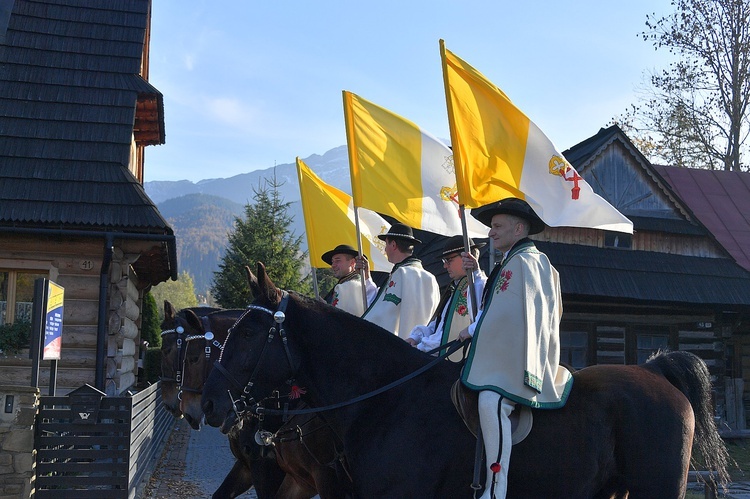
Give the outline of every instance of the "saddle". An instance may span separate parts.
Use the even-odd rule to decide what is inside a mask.
[[[453,385],[451,389],[451,397],[455,407],[470,432],[476,437],[479,426],[478,401],[478,392],[467,388],[458,379]],[[529,407],[521,404],[516,404],[515,408],[510,416],[512,437],[512,444],[514,445],[522,441],[527,437],[531,430],[533,425],[533,413]]]

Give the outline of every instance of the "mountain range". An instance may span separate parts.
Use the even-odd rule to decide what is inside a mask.
[[[254,203],[253,192],[263,185],[265,180],[275,177],[280,186],[278,190],[282,201],[291,203],[288,213],[293,219],[290,229],[296,236],[305,232],[296,166],[290,163],[225,178],[215,178],[192,182],[188,180],[164,181],[148,181],[144,183],[145,190],[174,230],[177,240],[179,272],[186,271],[193,277],[196,293],[205,297],[226,248],[227,236],[233,229],[235,218],[244,216],[245,205]],[[315,154],[303,160],[324,182],[347,193],[351,193],[348,158],[346,146],[340,146],[320,155]],[[308,246],[303,237],[303,251]]]

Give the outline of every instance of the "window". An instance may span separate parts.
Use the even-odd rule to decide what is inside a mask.
[[[661,349],[667,349],[669,346],[669,334],[637,334],[637,364],[644,364],[652,354]]]
[[[564,331],[560,330],[560,362],[573,367],[577,370],[587,366],[588,337],[588,333],[584,331]]]
[[[610,247],[623,248],[628,249],[632,247],[632,235],[630,234],[618,232],[606,231],[605,234],[605,247]]]
[[[31,320],[34,290],[34,283],[37,278],[44,277],[49,277],[47,272],[42,273],[38,271],[12,270],[0,270],[0,325],[11,324],[17,322],[30,322]]]

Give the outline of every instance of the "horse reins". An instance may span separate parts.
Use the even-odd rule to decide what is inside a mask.
[[[380,388],[346,401],[321,407],[295,410],[283,409],[267,409],[254,400],[249,394],[253,386],[267,348],[273,340],[277,332],[276,327],[272,325],[269,329],[267,339],[263,346],[259,358],[247,384],[243,387],[225,367],[221,365],[222,355],[214,366],[235,388],[240,390],[242,395],[237,399],[232,398],[231,390],[228,391],[236,416],[241,417],[253,405],[252,409],[255,414],[288,415],[312,414],[336,409],[357,403],[375,396],[402,384],[418,376],[433,367],[463,346],[463,342],[455,340],[439,347],[447,351],[415,371]],[[253,310],[261,311],[273,317],[274,321],[279,326],[278,333],[281,339],[292,374],[286,383],[293,386],[297,370],[294,366],[288,346],[288,338],[283,327],[285,312],[288,301],[288,293],[282,290],[282,298],[277,311],[273,312],[267,308],[255,305],[249,305],[243,315],[236,321],[235,326],[241,322],[243,318]],[[224,345],[225,347],[234,327],[229,329]]]
[[[386,385],[362,395],[356,397],[347,401],[320,407],[295,410],[268,409],[257,404],[254,409],[257,414],[288,415],[312,414],[336,409],[357,403],[375,396],[387,391],[415,378],[433,367],[463,346],[461,340],[454,340],[442,346],[442,348],[447,348],[446,352],[437,357],[425,365],[413,372]]]

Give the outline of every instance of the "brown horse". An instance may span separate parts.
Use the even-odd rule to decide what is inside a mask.
[[[356,497],[471,498],[475,440],[455,411],[449,390],[459,375],[459,365],[441,361],[417,377],[367,399],[361,397],[422,369],[433,359],[377,326],[312,299],[279,290],[269,279],[262,264],[258,265],[253,304],[233,327],[220,360],[204,385],[203,406],[207,423],[228,430],[236,416],[235,407],[261,399],[292,381],[306,389],[311,406],[327,407],[326,417],[335,431],[342,438]],[[705,365],[696,355],[680,351],[658,355],[642,366],[594,366],[575,372],[573,389],[566,405],[558,410],[533,410],[534,424],[530,434],[515,446],[509,471],[508,498],[679,498],[685,495],[693,438],[708,468],[716,471],[719,481],[726,480],[727,451],[716,430],[712,412],[710,376]]]
[[[240,427],[229,433],[230,450],[238,460],[213,497],[234,497],[254,485],[259,497],[309,498],[319,493],[322,499],[345,497],[346,479],[340,480],[337,473],[341,457],[335,446],[336,438],[323,420],[314,416],[300,416],[291,418],[285,425],[279,417],[268,417],[262,423],[256,418],[247,418]],[[219,310],[200,318],[190,310],[180,311],[177,318],[185,332],[185,349],[180,396],[180,409],[192,428],[198,430],[204,415],[200,404],[203,385],[220,353],[229,329],[245,310]],[[266,445],[259,445],[257,435],[263,434]]]

